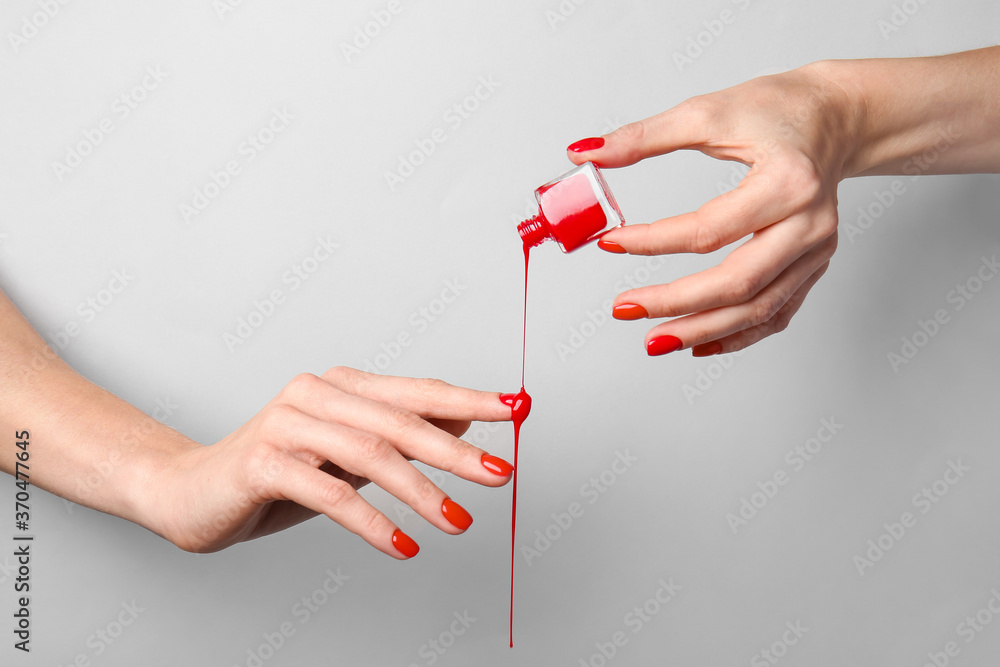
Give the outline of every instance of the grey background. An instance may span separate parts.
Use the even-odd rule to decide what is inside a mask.
[[[461,538],[438,533],[376,489],[366,494],[421,543],[419,558],[396,563],[324,519],[211,556],[188,555],[139,527],[35,491],[34,651],[28,658],[11,649],[12,559],[0,560],[2,663],[40,665],[253,665],[266,636],[288,621],[295,630],[264,665],[769,664],[758,653],[781,640],[789,622],[809,629],[780,661],[790,665],[922,665],[953,640],[959,651],[949,664],[978,665],[1000,656],[1000,621],[968,637],[958,625],[984,608],[1000,582],[996,426],[1000,281],[988,282],[960,311],[946,298],[997,251],[997,176],[902,178],[904,190],[864,234],[847,239],[789,330],[733,358],[646,357],[642,344],[646,323],[606,323],[604,305],[623,276],[662,283],[716,263],[720,257],[672,256],[651,274],[645,259],[606,255],[591,246],[566,257],[550,244],[533,255],[526,376],[535,409],[522,434],[519,538],[530,547],[547,530],[557,538],[533,561],[517,557],[516,648],[507,648],[509,489],[492,490],[440,476],[443,488],[473,513],[477,523]],[[569,168],[562,150],[570,142],[658,112],[688,97],[823,58],[930,55],[994,44],[1000,37],[1000,6],[993,2],[908,1],[911,16],[894,32],[879,29],[894,11],[891,2],[562,2],[406,2],[368,46],[348,59],[341,50],[386,2],[243,2],[228,12],[207,1],[68,3],[17,49],[10,40],[42,5],[10,0],[0,10],[0,285],[48,339],[69,322],[81,329],[59,352],[80,372],[202,443],[215,442],[250,417],[298,372],[380,362],[386,372],[516,392],[521,350],[521,255],[513,224],[528,213],[532,189]],[[607,174],[628,221],[643,222],[694,208],[730,185],[735,167],[694,154],[677,154]],[[896,179],[869,177],[841,186],[841,224],[853,224]],[[247,341],[231,351],[222,337],[275,288],[287,299]],[[383,176],[437,127],[448,139],[393,192]],[[206,210],[186,223],[179,210],[231,159],[243,169]],[[951,318],[910,362],[894,370],[886,358],[942,307]],[[780,470],[789,480],[735,535],[726,518]],[[62,181],[52,167],[106,117],[114,130]],[[854,561],[908,510],[917,522],[863,575]],[[958,461],[970,470],[924,515],[911,499]],[[321,235],[340,246],[298,290],[282,277],[311,253]],[[295,117],[252,162],[239,144],[266,125],[276,108]],[[123,269],[135,278],[90,322],[76,310]],[[681,69],[673,58],[727,8],[735,20]],[[800,471],[785,454],[815,437],[825,417],[843,426]],[[141,84],[148,66],[167,75],[125,119],[115,114],[115,99]],[[501,456],[512,457],[511,428],[475,426],[467,438]],[[481,76],[500,84],[457,128],[444,115],[475,91]],[[350,579],[306,620],[298,611],[336,569]],[[450,281],[460,282],[461,295],[424,329],[416,324]],[[662,579],[682,588],[636,629],[634,609],[654,600]],[[95,640],[133,602],[143,611],[110,645]],[[382,348],[406,331],[413,342],[388,364]],[[584,512],[564,531],[553,519],[576,501]],[[599,651],[618,631],[627,641],[609,662]],[[449,636],[455,613],[476,619],[460,637]],[[607,472],[625,451],[638,461],[621,474]],[[597,495],[590,479],[615,480]],[[434,654],[431,638],[451,646]]]

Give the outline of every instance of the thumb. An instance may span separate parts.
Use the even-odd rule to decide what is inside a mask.
[[[590,160],[600,167],[620,167],[632,165],[645,158],[665,154],[676,150],[693,147],[701,142],[703,123],[695,121],[685,109],[685,104],[646,119],[627,124],[607,135],[579,140],[567,147],[567,154],[571,162],[578,165]]]

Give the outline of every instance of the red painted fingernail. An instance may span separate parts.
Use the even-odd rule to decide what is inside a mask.
[[[620,245],[612,241],[609,241],[602,238],[598,240],[598,247],[605,251],[617,254],[624,254],[628,252]]]
[[[452,525],[461,530],[465,530],[469,528],[473,522],[472,516],[462,507],[447,497],[443,502],[442,507],[442,514]]]
[[[571,152],[580,153],[599,149],[605,145],[605,139],[602,137],[593,137],[580,140],[568,146],[567,150]]]
[[[512,407],[514,402],[517,398],[517,394],[507,393],[509,394],[501,394],[499,398],[501,402],[509,407]]]
[[[513,472],[514,468],[511,464],[500,458],[487,454],[483,454],[481,461],[483,466],[492,473],[504,477],[508,476]]]
[[[407,558],[411,558],[419,554],[420,548],[414,540],[398,529],[392,534],[392,542],[394,547],[403,555]]]
[[[642,305],[626,303],[615,306],[612,313],[614,318],[620,320],[636,320],[648,317],[648,313]]]
[[[718,342],[712,342],[700,345],[699,345],[692,348],[692,353],[694,357],[704,357],[716,355],[723,351],[722,344]]]
[[[683,344],[681,340],[675,336],[665,335],[648,340],[646,347],[648,356],[661,356],[675,351],[681,348]]]

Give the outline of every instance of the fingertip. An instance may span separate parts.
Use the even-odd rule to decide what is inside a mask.
[[[692,348],[692,355],[695,357],[704,357],[717,355],[723,352],[723,347],[721,343],[717,341],[713,341],[705,344],[697,345]]]
[[[604,238],[599,239],[597,244],[599,248],[607,252],[615,254],[627,254],[628,251],[621,245],[613,241],[608,240]]]
[[[571,144],[567,148],[567,152],[571,154],[579,154],[596,150],[604,147],[605,143],[604,137],[590,137],[588,138],[582,139]]]
[[[420,549],[419,545],[411,538],[400,530],[396,529],[391,538],[392,543],[398,555],[394,554],[390,554],[400,560],[407,560],[413,558],[419,553]]]

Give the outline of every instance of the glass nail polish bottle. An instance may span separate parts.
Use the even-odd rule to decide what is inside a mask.
[[[623,216],[600,170],[591,162],[587,162],[535,190],[535,196],[539,206],[539,214],[518,224],[517,230],[526,248],[533,247],[550,238],[558,243],[563,252],[567,253],[597,239],[607,231],[624,224]]]

